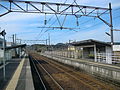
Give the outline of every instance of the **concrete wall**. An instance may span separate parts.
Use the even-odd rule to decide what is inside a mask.
[[[12,51],[10,50],[5,52],[6,56],[6,60],[10,60],[12,57]],[[3,57],[3,50],[0,49],[0,63],[2,63]]]
[[[119,51],[120,53],[120,45],[113,45],[113,51]]]
[[[0,65],[2,63],[3,57],[3,50],[0,49]]]
[[[88,58],[89,52],[87,51],[90,51],[86,48],[83,48],[83,58]]]
[[[115,82],[119,82],[120,84],[120,67],[110,65],[106,64],[102,64],[93,62],[85,61],[86,60],[75,59],[63,57],[55,55],[50,55],[49,53],[45,54],[45,53],[41,55],[46,56],[50,58],[54,58],[52,59],[59,61],[57,62],[62,62],[62,63],[70,65],[81,69],[96,76],[99,76],[107,80],[110,79],[108,80],[113,80]]]
[[[4,57],[3,56],[3,50],[0,49],[0,58]]]
[[[6,51],[6,60],[10,60],[12,57],[12,51],[10,50],[8,51]]]
[[[107,46],[106,47],[106,63],[112,64],[112,56],[111,58],[112,54],[112,48]]]

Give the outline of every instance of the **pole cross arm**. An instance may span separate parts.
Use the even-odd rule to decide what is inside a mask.
[[[104,12],[108,13],[106,12],[109,11],[109,8],[104,8],[91,6],[87,6],[75,4],[71,4],[57,3],[42,2],[30,1],[25,1],[9,0],[1,0],[0,2],[0,6],[6,10],[9,11],[14,12],[29,13],[39,13],[50,14],[54,14],[69,15],[75,15],[86,16],[95,17],[104,13]],[[3,16],[6,14],[2,14],[2,15],[0,13],[0,16]]]
[[[104,23],[110,27],[111,27],[111,24],[110,24],[99,16],[97,16],[97,18],[104,22]]]
[[[120,29],[113,29],[113,31],[120,31]]]
[[[11,12],[9,11],[6,12],[2,14],[0,14],[0,18],[1,17]]]

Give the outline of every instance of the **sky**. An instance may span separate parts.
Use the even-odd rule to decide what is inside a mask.
[[[61,43],[65,43],[71,40],[81,41],[82,40],[93,39],[101,41],[105,41],[110,42],[110,37],[104,33],[106,32],[110,33],[110,29],[108,26],[98,19],[93,18],[89,17],[82,17],[78,19],[79,23],[79,26],[76,25],[76,20],[75,16],[67,16],[64,25],[64,27],[75,28],[80,28],[75,31],[71,30],[58,30],[60,29],[54,30],[56,29],[52,30],[51,28],[37,28],[43,26],[44,26],[44,20],[45,16],[44,14],[36,13],[38,14],[28,13],[30,14],[22,13],[17,13],[13,12],[1,17],[0,18],[0,24],[1,30],[5,29],[7,34],[6,33],[6,37],[7,41],[12,41],[12,37],[11,39],[12,34],[16,34],[16,35],[18,39],[27,40],[44,40],[48,38],[48,33],[50,36],[51,40],[51,44]],[[109,3],[111,2],[112,6],[113,24],[114,29],[120,29],[120,0],[80,0],[76,0],[77,4],[82,5],[91,6],[108,8]],[[47,27],[51,26],[52,27],[58,27],[59,25],[58,21],[56,21],[56,19],[55,15],[46,15],[47,22],[48,21],[49,21],[46,26]],[[69,4],[73,3],[73,0],[33,0],[35,1],[48,2],[65,3],[69,3]],[[120,31],[114,31],[114,41],[116,42],[120,42]],[[105,15],[103,15],[103,16],[108,23],[109,21],[109,16]],[[36,43],[40,44],[45,42],[30,42],[27,44],[32,44]],[[63,21],[64,17],[59,15],[58,16],[61,22]],[[0,13],[3,11],[1,7],[0,8]],[[26,0],[29,1],[34,1],[32,0]]]

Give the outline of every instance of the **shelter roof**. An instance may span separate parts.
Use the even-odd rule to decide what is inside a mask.
[[[101,46],[99,45],[104,46],[110,46],[112,45],[106,42],[96,40],[90,39],[86,40],[70,43],[74,46],[78,46],[91,45],[98,45]]]

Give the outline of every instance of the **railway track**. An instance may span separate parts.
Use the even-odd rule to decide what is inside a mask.
[[[34,78],[32,79],[36,79],[37,77],[38,81],[36,81],[38,82],[34,81],[34,84],[39,83],[40,85],[41,86],[37,85],[34,85],[35,87],[35,90],[38,90],[36,88],[38,88],[42,90],[47,90],[47,89],[44,83],[38,70],[33,60],[31,59],[33,59],[30,55],[29,58],[31,63],[32,71],[32,75],[34,75]],[[35,73],[36,73],[36,74],[35,75]]]
[[[66,73],[75,77],[74,78],[79,78],[78,80],[81,80],[81,82],[82,82],[89,85],[88,86],[90,85],[90,86],[103,90],[103,89],[113,90],[114,89],[104,84],[101,83],[94,78],[91,77],[91,78],[88,78],[90,76],[87,75],[79,72],[79,71],[76,71],[74,69],[72,69],[65,66],[64,65],[60,64],[58,62],[55,62],[55,61],[50,61],[50,59],[47,58],[42,56],[42,58],[43,60],[48,60],[46,62],[48,62],[49,64],[53,65],[53,66],[57,66],[59,69],[61,69],[61,70],[66,70]],[[70,74],[68,73],[71,72]],[[49,62],[51,62],[50,64]],[[49,61],[49,62],[48,61]],[[94,89],[94,88],[93,89]]]
[[[32,58],[31,61],[35,68],[36,68],[37,74],[39,76],[39,80],[43,82],[41,84],[37,83],[36,84],[42,85],[43,88],[37,88],[37,90],[64,90],[61,85],[57,82],[56,81],[45,68],[41,65],[39,61],[38,62],[35,58],[31,57]],[[40,73],[41,72],[43,73]],[[43,78],[43,76],[44,76],[44,77]],[[35,90],[36,90],[36,89],[35,88]]]
[[[42,72],[44,71],[49,73],[46,74],[50,75],[48,76],[53,78],[52,80],[58,84],[55,85],[59,86],[59,89],[64,90],[62,89],[69,90],[67,89],[71,90],[75,89],[76,90],[117,90],[114,87],[104,84],[87,75],[82,73],[82,74],[79,72],[65,66],[53,61],[48,58],[41,56],[40,56],[36,54],[32,54],[32,57],[33,55],[35,61],[36,61],[38,65],[37,66],[42,68],[43,70],[38,69]],[[55,88],[54,90],[56,90]]]

